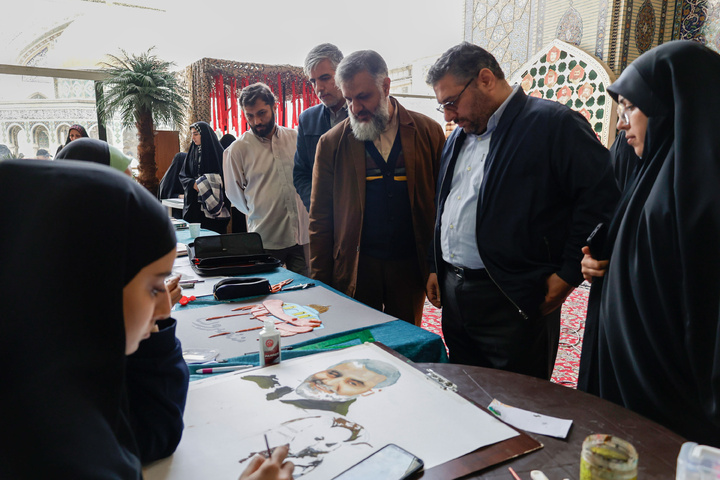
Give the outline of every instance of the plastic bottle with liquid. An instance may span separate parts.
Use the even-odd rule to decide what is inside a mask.
[[[678,456],[676,475],[676,480],[714,480],[720,477],[720,449],[704,445],[699,445],[693,442],[684,443]]]
[[[276,328],[273,320],[265,320],[263,329],[260,331],[259,335],[260,349],[259,347],[260,366],[265,366],[274,365],[280,363],[281,358],[280,339],[280,333]]]

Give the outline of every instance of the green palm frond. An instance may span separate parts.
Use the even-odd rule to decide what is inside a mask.
[[[152,112],[153,123],[182,123],[184,112],[187,107],[186,100],[187,92],[170,70],[175,64],[162,60],[153,55],[152,48],[147,51],[136,55],[121,50],[121,55],[108,55],[111,61],[100,64],[110,78],[103,82],[104,94],[98,103],[98,107],[102,119],[105,123],[117,112],[120,116],[122,124],[127,127],[135,125],[141,112]]]

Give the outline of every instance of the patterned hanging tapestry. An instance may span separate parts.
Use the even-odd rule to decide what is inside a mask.
[[[278,124],[292,128],[297,128],[299,114],[306,109],[319,103],[301,67],[247,63],[205,58],[190,65],[186,70],[190,92],[190,108],[188,122],[205,121],[211,124],[214,130],[239,136],[248,129],[246,118],[238,102],[238,98],[242,88],[257,82],[262,82],[268,85],[278,99],[276,106],[276,120]]]

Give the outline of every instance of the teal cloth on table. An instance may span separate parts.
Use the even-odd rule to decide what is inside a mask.
[[[378,341],[414,362],[448,363],[448,359],[445,346],[440,336],[400,320],[396,320],[374,326],[350,330],[305,341],[283,349],[281,357],[285,360],[361,344],[365,342]],[[325,288],[337,294],[355,301],[350,297],[321,282],[283,268],[277,268],[271,271],[239,276],[266,278],[271,285],[287,279],[293,279],[292,285],[304,283],[313,283],[317,286],[310,288]],[[229,358],[227,362],[198,365],[189,365],[191,381],[210,377],[218,374],[193,374],[197,369],[238,365],[259,365],[259,355],[257,353]],[[186,306],[174,305],[173,310],[187,309],[227,303],[215,300],[213,295],[198,297]],[[188,230],[176,230],[177,242],[187,243],[191,241]],[[207,230],[201,230],[200,236],[214,235],[217,233]]]
[[[448,358],[444,344],[440,336],[401,320],[397,320],[367,328],[351,330],[299,343],[282,350],[282,359],[286,360],[313,354],[331,351],[337,348],[358,345],[368,341],[377,341],[389,347],[414,362],[448,363]],[[191,381],[209,377],[216,374],[193,374],[197,369],[221,366],[246,365],[259,365],[259,354],[249,354],[241,356],[229,358],[227,362],[215,364],[189,365]],[[332,341],[339,340],[339,344]]]
[[[189,228],[183,229],[176,229],[176,239],[178,243],[188,244],[192,243],[193,239],[190,235]],[[213,231],[204,229],[200,229],[199,236],[211,236],[218,235],[218,233]]]

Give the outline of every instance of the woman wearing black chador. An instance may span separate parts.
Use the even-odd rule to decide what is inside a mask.
[[[229,204],[224,194],[222,165],[223,157],[223,149],[209,124],[205,122],[197,122],[191,125],[192,139],[185,161],[180,171],[179,177],[184,190],[184,198],[183,219],[191,223],[200,223],[202,228],[208,229],[220,233],[226,233],[230,217]]]

